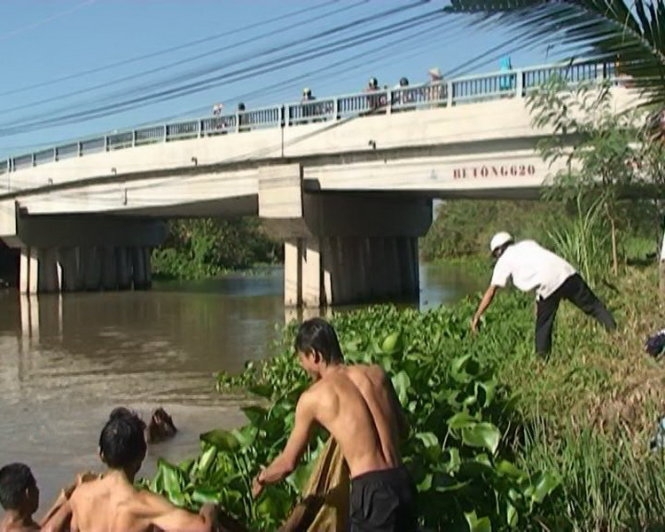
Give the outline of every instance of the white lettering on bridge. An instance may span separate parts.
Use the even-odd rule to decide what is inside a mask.
[[[469,167],[453,168],[453,179],[481,178],[498,177],[522,177],[535,175],[536,171],[535,165],[531,164],[516,164],[512,165],[486,165]]]

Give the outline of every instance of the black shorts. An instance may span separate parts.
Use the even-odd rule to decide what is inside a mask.
[[[406,468],[400,467],[386,470],[369,472],[351,479],[350,515],[350,528],[351,532],[368,531],[386,531],[415,532],[417,528],[416,495],[415,486]]]

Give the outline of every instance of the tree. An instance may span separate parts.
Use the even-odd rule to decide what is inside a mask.
[[[631,86],[642,92],[644,105],[652,110],[662,108],[665,104],[665,2],[661,0],[635,0],[628,3],[624,0],[560,0],[555,2],[546,0],[451,0],[451,5],[444,9],[449,13],[464,13],[474,15],[473,23],[480,25],[495,21],[516,30],[523,45],[554,43],[569,51],[571,57],[578,56],[614,65],[622,76],[631,77]],[[658,183],[662,183],[662,142],[654,142],[655,136],[648,131],[654,129],[647,124],[640,129],[641,136],[633,140],[642,143],[631,163],[642,167],[642,175],[647,175]],[[661,246],[661,270],[665,275],[665,234]],[[662,188],[658,187],[655,192],[662,198]],[[665,277],[661,276],[661,286],[665,286]],[[658,129],[664,122],[658,121]]]
[[[449,13],[462,13],[474,15],[473,23],[481,25],[490,22],[498,22],[516,30],[523,45],[554,43],[570,52],[571,57],[580,56],[606,63],[619,63],[621,73],[632,78],[635,87],[644,92],[649,106],[665,106],[665,3],[661,0],[635,0],[628,3],[622,0],[451,0],[451,5],[443,9]]]
[[[565,166],[553,176],[552,188],[546,189],[546,195],[567,201],[575,200],[580,206],[580,215],[584,216],[592,210],[594,214],[589,220],[596,220],[595,211],[603,212],[610,228],[611,242],[611,257],[614,274],[618,274],[618,253],[617,230],[623,217],[622,208],[628,193],[647,182],[643,177],[645,169],[643,164],[635,164],[641,159],[642,143],[638,142],[640,135],[641,113],[636,111],[616,113],[613,108],[612,95],[609,84],[581,83],[571,90],[563,79],[553,78],[543,86],[529,95],[527,99],[527,106],[532,114],[534,127],[548,128],[555,134],[538,142],[538,148],[545,162],[553,163],[564,160]]]

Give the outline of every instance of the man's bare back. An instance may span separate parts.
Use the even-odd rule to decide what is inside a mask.
[[[210,525],[205,523],[200,517],[173,506],[163,498],[147,491],[138,491],[125,479],[116,474],[111,474],[99,480],[92,481],[80,486],[71,496],[70,507],[72,513],[71,530],[85,532],[143,532],[152,531],[156,527],[163,530],[194,531],[210,529]]]
[[[294,350],[302,367],[314,381],[313,385],[301,395],[295,410],[295,423],[283,451],[264,469],[254,479],[252,490],[254,497],[259,497],[265,485],[281,481],[294,471],[307,448],[313,427],[320,425],[327,429],[340,446],[351,475],[350,519],[351,530],[409,532],[416,530],[417,515],[415,508],[416,490],[409,473],[402,464],[398,449],[399,436],[407,434],[407,423],[391,381],[380,366],[357,365],[347,366],[334,328],[322,318],[313,318],[302,323],[294,340]]]
[[[352,478],[367,472],[398,467],[401,463],[398,447],[400,428],[400,424],[404,424],[401,408],[385,373],[381,367],[361,365],[351,366],[340,365],[330,371],[301,396],[299,403],[305,408],[311,409],[314,419],[328,431],[338,443],[347,462]]]

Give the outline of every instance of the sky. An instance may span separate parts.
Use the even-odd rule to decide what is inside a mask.
[[[0,160],[75,139],[181,118],[211,116],[213,104],[220,103],[231,113],[242,100],[248,109],[299,100],[302,89],[308,86],[316,97],[360,92],[372,75],[383,85],[395,86],[403,75],[413,84],[425,82],[429,68],[438,66],[447,78],[498,70],[499,56],[508,53],[515,68],[545,64],[557,58],[555,47],[520,48],[511,34],[501,27],[481,28],[470,25],[471,17],[440,14],[446,0],[389,0],[4,0],[0,1],[0,131]]]

